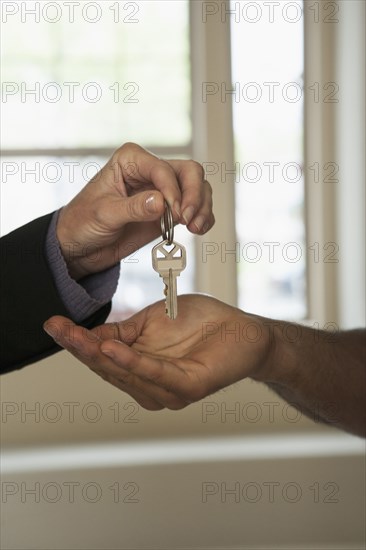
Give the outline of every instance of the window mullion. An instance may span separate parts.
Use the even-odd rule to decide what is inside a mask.
[[[325,168],[329,162],[334,162],[336,158],[335,117],[335,104],[324,101],[323,94],[327,84],[335,82],[335,64],[334,51],[335,31],[334,26],[322,21],[315,22],[310,11],[305,9],[305,30],[304,34],[305,46],[305,89],[309,93],[305,93],[305,160],[307,260],[308,317],[323,324],[329,321],[338,322],[337,277],[337,264],[325,261],[326,247],[332,243],[336,245],[335,192],[334,183],[328,182],[325,177]],[[314,182],[313,165],[319,166],[319,181]],[[315,88],[320,90],[320,99],[310,92]]]
[[[231,65],[230,23],[229,18],[224,22],[216,18],[210,18],[204,23],[202,15],[203,1],[190,2],[192,105],[193,150],[194,157],[202,163],[218,169],[213,169],[214,174],[207,176],[213,188],[214,208],[216,223],[212,230],[206,235],[197,239],[196,252],[196,290],[207,292],[228,303],[237,305],[237,269],[235,249],[236,241],[235,218],[235,197],[234,174],[228,174],[223,184],[220,175],[220,166],[235,167],[231,96],[227,93],[225,101],[211,101],[209,96],[205,102],[203,95],[204,88],[209,82],[219,86],[224,85],[228,89],[232,88]],[[229,9],[229,0],[226,5]],[[230,254],[230,250],[235,252]]]

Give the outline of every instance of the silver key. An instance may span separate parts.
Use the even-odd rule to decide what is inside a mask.
[[[153,269],[159,273],[165,284],[166,308],[166,312],[170,319],[174,320],[177,316],[177,278],[186,266],[186,251],[184,246],[174,241],[171,244],[167,239],[162,241],[152,248],[152,261]],[[169,246],[173,248],[168,249]]]

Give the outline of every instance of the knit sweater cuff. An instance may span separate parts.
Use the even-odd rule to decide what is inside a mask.
[[[62,254],[56,233],[56,229],[59,211],[55,211],[49,226],[46,241],[46,256],[58,291],[62,300],[72,319],[77,323],[82,321],[90,316],[106,304],[110,302],[117,288],[120,271],[120,263],[102,272],[89,275],[78,281],[71,278],[68,271],[66,262]]]

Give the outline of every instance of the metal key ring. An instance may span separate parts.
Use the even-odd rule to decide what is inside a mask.
[[[168,241],[168,245],[171,245],[174,239],[174,225],[172,212],[169,205],[165,200],[165,208],[164,213],[160,220],[161,224],[161,228],[163,240]]]

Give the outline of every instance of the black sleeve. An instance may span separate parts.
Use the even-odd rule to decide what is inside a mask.
[[[40,360],[60,350],[42,328],[44,321],[53,315],[71,316],[65,308],[54,283],[52,274],[49,268],[45,254],[45,243],[48,227],[53,214],[48,214],[23,226],[0,239],[0,256],[1,260],[0,283],[0,297],[1,303],[0,312],[0,374],[15,370]],[[81,324],[89,328],[104,322],[110,311],[112,304],[108,303]]]

